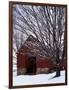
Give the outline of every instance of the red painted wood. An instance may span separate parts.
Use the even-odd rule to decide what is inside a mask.
[[[30,66],[31,64],[31,63],[28,59],[28,52],[31,51],[27,48],[21,48],[17,54],[17,68],[26,68]],[[51,59],[48,59],[40,57],[38,57],[40,58],[36,57],[36,68],[51,68],[49,69],[56,67],[55,65]],[[65,70],[66,68],[66,60],[63,60],[60,64],[61,69],[63,66]]]

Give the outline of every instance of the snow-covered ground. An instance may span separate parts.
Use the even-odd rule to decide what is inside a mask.
[[[65,71],[61,71],[61,76],[60,77],[52,78],[55,76],[56,72],[48,74],[43,74],[29,75],[21,75],[17,76],[17,68],[16,64],[14,66],[13,64],[13,71],[14,69],[13,74],[13,86],[27,85],[31,85],[40,84],[47,84],[60,83],[65,83]],[[14,59],[15,63],[16,63],[16,59],[15,61]]]
[[[35,84],[33,85],[38,84],[46,84],[59,83],[65,83],[65,71],[61,71],[61,76],[60,77],[52,78],[54,77],[56,73],[55,72],[50,74],[44,74],[30,75],[21,75],[17,76],[15,71],[13,74],[13,86],[24,85],[31,85]]]

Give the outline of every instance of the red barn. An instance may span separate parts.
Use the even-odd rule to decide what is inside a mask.
[[[37,58],[36,62],[37,72],[35,73],[47,73],[54,68],[54,64],[55,65],[51,59],[44,58],[40,57],[41,58]]]
[[[44,52],[41,46],[40,45],[39,41],[37,39],[30,35],[21,48],[18,50],[17,55],[17,75],[28,74],[33,74],[44,73],[48,73],[49,71],[49,70],[53,69],[55,65],[54,64],[52,60],[48,58],[45,58],[44,56]]]

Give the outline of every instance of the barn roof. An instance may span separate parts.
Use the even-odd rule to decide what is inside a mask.
[[[41,46],[40,43],[41,42],[34,37],[35,36],[30,35],[26,40],[20,49],[20,50],[26,48],[30,49],[29,50],[28,54],[31,55],[32,54],[36,56],[41,56],[45,57],[45,52]]]

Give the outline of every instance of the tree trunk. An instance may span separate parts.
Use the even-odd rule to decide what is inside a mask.
[[[59,48],[57,48],[56,59],[56,76],[54,77],[59,77],[60,75],[60,64],[59,53]]]
[[[56,76],[54,77],[59,77],[60,75],[60,69],[58,65],[56,68]]]

